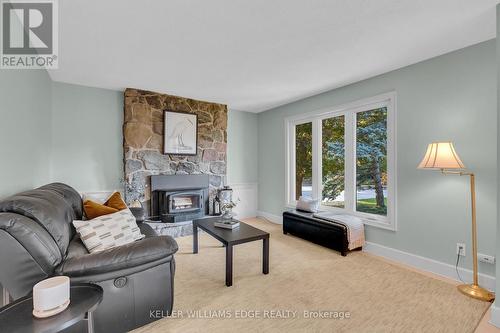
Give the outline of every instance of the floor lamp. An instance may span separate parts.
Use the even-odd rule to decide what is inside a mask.
[[[473,173],[466,171],[464,165],[457,154],[451,142],[439,142],[429,144],[425,155],[418,167],[420,169],[428,169],[439,170],[444,174],[450,174],[462,176],[470,176],[471,203],[472,207],[472,245],[473,267],[473,284],[462,284],[457,287],[459,291],[468,296],[485,301],[490,301],[494,300],[494,294],[483,288],[478,285],[477,243],[476,211],[475,188],[475,177]]]

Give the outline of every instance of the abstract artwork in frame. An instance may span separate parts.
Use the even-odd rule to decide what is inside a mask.
[[[190,113],[164,110],[164,154],[183,155],[197,155],[197,136],[198,126],[197,128],[198,115]]]

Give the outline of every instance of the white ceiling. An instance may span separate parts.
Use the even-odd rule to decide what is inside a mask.
[[[495,37],[495,6],[499,0],[216,0],[104,0],[60,0],[60,41],[59,70],[49,71],[53,80],[89,86],[119,90],[132,87],[227,104],[231,109],[258,112],[386,72]]]

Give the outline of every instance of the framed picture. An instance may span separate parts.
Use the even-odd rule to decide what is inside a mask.
[[[165,110],[164,113],[164,154],[183,155],[196,155],[197,153],[198,116],[195,114],[184,112],[171,111]]]

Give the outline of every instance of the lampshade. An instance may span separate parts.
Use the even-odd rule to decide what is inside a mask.
[[[452,143],[450,142],[435,142],[430,144],[429,144],[425,155],[423,159],[418,166],[419,169],[464,169],[465,167],[456,152]]]

